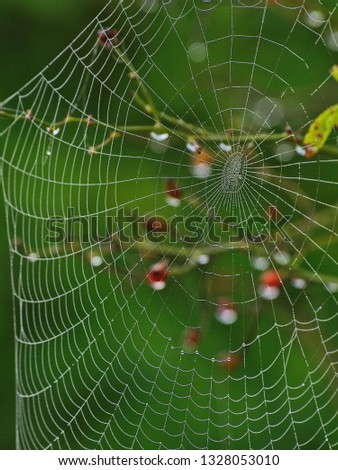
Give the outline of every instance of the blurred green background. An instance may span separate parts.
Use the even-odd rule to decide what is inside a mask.
[[[85,352],[88,335],[99,333],[102,319],[119,309],[126,324],[118,316],[113,334],[107,328],[106,337],[115,348],[116,338],[124,342],[130,328],[134,335],[126,343],[126,353],[120,353],[119,364],[105,386],[108,395],[112,383],[116,386],[116,400],[126,392],[121,384],[128,383],[130,392],[116,417],[128,430],[128,420],[137,427],[137,413],[143,412],[143,402],[150,392],[150,406],[145,415],[149,422],[174,435],[178,424],[187,423],[184,446],[206,446],[205,437],[209,432],[209,445],[222,448],[225,441],[216,425],[207,430],[209,413],[223,431],[229,419],[236,447],[265,447],[273,436],[280,447],[289,448],[295,446],[295,432],[291,425],[290,410],[297,422],[296,439],[308,448],[323,446],[322,422],[329,422],[334,409],[331,389],[320,383],[311,387],[317,376],[322,379],[324,372],[315,366],[324,358],[324,370],[331,360],[320,340],[331,336],[335,304],[333,296],[315,284],[304,294],[292,289],[275,303],[273,308],[268,304],[256,304],[250,281],[250,266],[246,255],[225,254],[208,269],[220,272],[222,276],[207,276],[204,288],[196,271],[170,285],[160,298],[149,294],[149,288],[130,281],[120,285],[119,280],[98,276],[90,283],[92,269],[85,265],[82,275],[80,263],[72,273],[71,261],[60,262],[61,271],[70,272],[70,284],[76,286],[83,274],[89,292],[83,289],[84,298],[75,298],[84,309],[77,312],[74,305],[59,304],[68,309],[67,321],[76,322],[76,314],[83,315],[85,328],[76,337],[79,348]],[[1,96],[5,98],[30,79],[76,36],[105,2],[80,0],[64,1],[27,1],[2,2],[1,13],[5,27],[0,32],[2,46],[0,61],[3,65]],[[291,54],[280,55],[280,48],[263,42],[257,60],[270,70],[274,70],[296,90],[296,95],[286,94],[283,103],[286,117],[295,127],[302,126],[331,102],[338,85],[332,82],[322,89],[319,98],[309,100],[309,93],[327,77],[329,67],[336,61],[336,52],[330,52],[325,44],[316,44],[314,34],[307,28],[298,26],[292,36],[288,35],[296,12],[283,10],[271,11],[263,34],[283,42],[289,41],[295,51],[309,63],[308,69]],[[212,316],[212,305],[205,301],[211,324],[207,338],[201,343],[200,350],[209,360],[225,344],[240,345],[248,316],[258,308],[265,309],[259,324],[261,333],[273,329],[244,357],[247,375],[257,380],[243,381],[243,367],[234,372],[234,382],[224,380],[225,374],[208,360],[195,362],[194,355],[180,355],[180,342],[184,327],[198,325],[201,304],[195,300],[210,294],[213,301],[224,292],[237,295],[236,302],[244,304],[241,320],[232,331],[220,327]],[[163,204],[152,196],[163,191],[156,178],[159,171],[155,155],[152,160],[132,166],[127,159],[121,159],[117,175],[127,183],[120,184],[114,195],[112,186],[96,195],[96,188],[64,190],[63,199],[55,198],[59,211],[69,203],[79,201],[79,213],[107,208],[106,201],[124,202],[143,197],[141,209],[145,214]],[[6,378],[1,389],[3,408],[0,440],[2,448],[14,448],[14,373],[12,308],[7,238],[2,231],[1,264],[6,282],[1,283],[1,303],[4,307],[1,319],[1,377]],[[186,103],[178,96],[172,97],[172,88],[152,69],[147,78],[157,92],[180,115],[186,115],[187,120],[194,120],[194,111],[210,126],[203,106],[189,80],[191,73],[180,50],[180,45],[173,36],[156,58],[159,67],[183,93],[191,107],[187,110]],[[101,181],[106,171],[109,182],[115,178],[114,162],[103,159],[83,162],[83,155],[75,154],[75,173],[72,159],[67,157],[65,178],[86,178],[90,174],[91,181]],[[240,36],[232,52],[239,61],[232,69],[235,83],[244,85],[249,82],[256,42]],[[334,178],[333,165],[328,163],[324,168],[317,162],[307,166],[284,168],[283,175],[294,179],[300,174],[312,179],[332,182]],[[221,88],[229,66],[215,67],[214,78],[219,86],[219,101],[225,107],[245,105],[245,94]],[[302,340],[311,346],[305,356],[299,343],[291,343],[294,331],[290,313],[301,322],[313,324],[317,315],[322,321],[321,329],[308,332]],[[205,64],[196,63],[196,79],[216,123],[217,103],[210,92],[210,78]],[[236,17],[236,32],[241,36],[258,33],[261,13],[244,11]],[[255,85],[273,96],[280,97],[283,81],[271,77],[263,68],[255,72]],[[301,185],[311,196],[333,204],[337,200],[331,185],[310,183]],[[149,383],[157,379],[157,368],[164,374],[158,378],[159,389],[173,393],[170,416],[164,424],[166,408],[159,403],[163,395],[151,394]],[[187,15],[180,26],[181,37],[186,44],[204,40],[200,31]],[[189,169],[184,167],[177,151],[177,176],[171,163],[161,165],[162,175],[188,179]],[[223,29],[223,16],[211,13],[202,28],[211,37]],[[311,263],[326,274],[334,274],[335,265],[321,255],[312,254]],[[52,268],[46,275],[47,283],[41,289],[43,297],[63,289],[61,277],[59,285],[54,281]],[[158,437],[155,427],[144,424],[145,432],[136,445],[147,447]],[[122,432],[102,445],[116,447],[136,444]],[[138,141],[124,144],[123,150],[136,157],[149,149],[138,149]],[[225,51],[214,42],[211,60],[218,64]],[[281,197],[296,209],[302,212],[302,197],[295,200],[283,193]],[[272,196],[262,185],[262,195],[274,204],[281,193],[280,186]],[[18,188],[30,188],[33,178],[22,177],[17,174]],[[247,422],[240,424],[247,412],[246,405],[250,408],[251,443],[246,432]],[[238,271],[246,274],[225,287],[224,278]],[[230,419],[225,412],[227,405],[223,399],[228,392],[233,399]],[[337,443],[337,422],[328,423],[332,441]],[[282,342],[288,348],[287,369],[278,348]],[[38,268],[28,267],[27,272],[39,287]],[[97,299],[97,312],[92,324],[86,316]],[[59,160],[49,163],[51,172],[61,178],[62,171],[57,167]],[[169,447],[177,446],[176,439],[163,435],[163,443]],[[78,445],[69,431],[61,444]],[[147,185],[134,183],[139,176],[153,177]],[[41,185],[41,194],[51,194],[46,178]],[[98,370],[92,365],[93,386],[100,377]],[[127,405],[134,395],[142,399],[140,403],[133,402],[133,411]],[[47,198],[42,213],[51,211],[52,201]],[[307,390],[303,397],[297,394],[303,380]],[[156,25],[144,35],[144,42],[157,30]],[[175,348],[171,351],[165,340],[171,335]],[[97,343],[105,354],[109,354],[101,337]],[[135,60],[141,70],[144,59],[141,53]],[[284,420],[285,435],[281,437],[278,425]],[[54,425],[45,411],[44,420],[52,429]],[[214,377],[214,389],[210,391],[210,381],[199,378]],[[165,208],[160,215],[172,215],[171,208]],[[331,350],[337,351],[336,338],[332,338]],[[50,312],[57,312],[60,305],[55,301]],[[108,297],[113,287],[117,289],[116,298]],[[75,382],[80,390],[83,385],[80,375]],[[208,405],[211,391],[214,397],[211,411]],[[285,375],[290,391],[279,379]],[[66,348],[65,358],[70,361],[72,352]],[[62,146],[59,154],[67,155],[67,146]],[[336,257],[336,252],[325,247],[326,253]],[[143,320],[140,305],[145,307],[147,314]],[[200,420],[200,434],[196,434],[196,421]],[[309,211],[312,215],[317,208],[311,202]],[[35,170],[45,176],[47,167]],[[1,222],[4,226],[4,209],[1,205]],[[57,317],[51,329],[59,330]],[[130,255],[130,266],[139,261]],[[326,308],[314,314],[314,306]],[[101,104],[103,117],[106,103],[103,98]],[[31,201],[22,201],[23,206],[29,208]],[[256,198],[248,199],[254,209]],[[51,68],[49,79],[58,70]],[[34,152],[27,165],[34,163]],[[27,315],[35,311],[28,305]],[[151,328],[157,319],[156,332]],[[320,395],[324,387],[329,393]],[[87,428],[88,436],[96,437]],[[135,332],[137,321],[141,330]],[[138,350],[144,351],[140,360]],[[162,364],[164,352],[167,363]],[[267,155],[274,149],[266,148]],[[130,53],[137,49],[134,43]],[[140,368],[134,372],[134,363]],[[275,396],[281,393],[279,403]],[[73,139],[71,131],[66,137]],[[107,302],[99,301],[107,296]],[[55,362],[62,364],[60,357]]]

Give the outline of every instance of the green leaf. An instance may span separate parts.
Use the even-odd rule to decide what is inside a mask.
[[[330,73],[333,78],[338,82],[338,65],[334,65],[330,70]]]
[[[323,112],[312,124],[304,139],[304,144],[306,147],[306,157],[310,158],[321,150],[325,144],[334,127],[338,127],[338,104],[332,106]],[[333,65],[330,70],[330,74],[334,80],[338,82],[338,65]]]

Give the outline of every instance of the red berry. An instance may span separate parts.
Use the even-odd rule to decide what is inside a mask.
[[[268,270],[263,273],[260,278],[260,283],[262,286],[273,287],[280,287],[282,283],[282,281],[280,277],[276,271],[272,270]]]
[[[218,304],[217,309],[220,310],[235,310],[234,304],[227,299],[225,298],[221,298],[218,300]]]
[[[279,219],[280,213],[277,207],[273,205],[272,205],[268,207],[267,212],[269,218],[275,221],[277,221]]]
[[[309,159],[315,154],[317,150],[316,147],[309,145],[311,146],[307,146],[305,150],[306,158]],[[320,138],[320,136],[317,137]]]
[[[167,224],[165,220],[166,219],[154,217],[150,217],[150,218],[146,220],[146,228],[148,232],[164,233],[167,232]]]
[[[166,183],[166,191],[168,198],[177,199],[177,200],[181,200],[182,196],[182,192],[174,180],[170,179],[168,179]]]
[[[162,262],[157,263],[151,267],[150,271],[147,274],[147,279],[149,284],[156,290],[160,290],[164,288],[168,277],[168,266],[166,261],[162,261]]]
[[[203,149],[199,147],[195,152],[193,156],[194,160],[193,159],[194,164],[205,164],[210,165],[213,163],[214,159],[213,153],[208,149],[204,148]]]
[[[185,331],[183,345],[186,350],[191,351],[195,350],[197,345],[200,340],[201,336],[200,330],[196,329],[188,329]]]
[[[208,149],[196,148],[192,155],[192,173],[195,177],[200,178],[206,178],[210,176],[212,165],[214,158],[213,154]]]
[[[116,43],[116,39],[118,34],[118,30],[111,28],[104,30],[99,30],[98,33],[98,40],[101,46],[110,49],[112,48],[112,45]]]

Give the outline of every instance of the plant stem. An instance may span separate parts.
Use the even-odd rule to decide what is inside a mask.
[[[104,255],[111,255],[116,249],[122,251],[129,250],[144,255],[155,254],[161,257],[170,257],[184,261],[184,264],[174,264],[170,271],[171,275],[183,274],[191,270],[198,264],[198,260],[201,255],[216,255],[231,250],[248,250],[250,246],[246,243],[238,242],[221,244],[217,246],[203,246],[196,248],[194,246],[190,249],[185,245],[155,243],[144,239],[127,243],[119,241],[115,236],[109,242],[105,242],[98,246],[97,254]],[[30,249],[30,252],[35,253],[41,259],[53,258],[60,255],[81,253],[91,250],[91,246],[86,247],[82,246],[80,242],[76,241],[71,243],[62,243],[47,247]],[[30,254],[26,251],[26,255]],[[112,247],[113,243],[114,249]]]
[[[313,271],[309,271],[298,267],[292,274],[296,276],[312,282],[314,282],[322,285],[324,283],[330,283],[337,284],[338,286],[338,276],[325,274],[323,273],[318,273]],[[290,275],[290,271],[287,273],[289,277]]]
[[[147,103],[149,107],[149,114],[152,114],[157,122],[161,121],[160,120],[160,116],[158,111],[156,107],[150,92],[149,92],[142,79],[138,74],[127,54],[118,47],[113,47],[113,51],[115,52],[119,59],[123,61],[132,74],[134,78],[137,82]]]
[[[235,138],[237,143],[249,143],[253,142],[258,143],[277,143],[283,140],[295,139],[295,136],[286,132],[269,134],[265,133],[246,135],[240,134],[237,136],[233,131],[229,131],[224,134],[217,134],[185,122],[181,119],[164,113],[158,114],[158,119],[153,125],[135,125],[122,127],[98,121],[89,117],[84,118],[68,115],[62,120],[52,123],[41,119],[31,114],[31,110],[25,113],[15,114],[4,110],[0,110],[0,118],[11,120],[24,120],[31,121],[42,126],[51,131],[65,126],[71,123],[83,124],[88,126],[95,125],[121,133],[146,134],[150,132],[155,131],[162,127],[167,131],[171,132],[175,135],[179,136],[188,141],[199,139],[204,143],[212,142],[217,143],[229,140],[229,138]],[[326,145],[322,148],[320,153],[334,156],[338,156],[338,147]],[[164,126],[161,122],[161,118],[169,123],[174,124],[186,132]],[[134,98],[143,106],[147,106],[145,102],[140,97]]]
[[[89,118],[84,118],[67,115],[65,119],[52,123],[43,120],[35,116],[31,117],[28,112],[19,114],[9,113],[3,110],[0,110],[0,118],[5,119],[14,120],[25,120],[33,122],[49,129],[54,129],[61,128],[65,126],[70,123],[86,124],[87,126],[94,125],[110,129],[120,133],[146,133],[155,129],[153,125],[140,125],[121,127],[108,124],[93,119],[89,124]]]
[[[202,255],[214,255],[232,250],[245,250],[249,249],[248,243],[242,242],[225,243],[214,246],[203,246],[196,248],[194,244],[191,249],[186,245],[168,244],[151,242],[145,239],[138,241],[134,241],[130,243],[121,243],[121,246],[133,250],[138,250],[144,253],[155,253],[161,256],[169,256],[183,259],[184,260],[189,259],[195,262]]]

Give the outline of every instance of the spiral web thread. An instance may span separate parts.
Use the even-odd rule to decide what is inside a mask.
[[[338,448],[337,388],[338,322],[336,289],[337,262],[334,244],[336,237],[336,156],[323,155],[306,160],[292,139],[269,140],[272,134],[289,126],[305,133],[315,115],[314,103],[319,103],[318,113],[333,102],[327,91],[327,68],[335,62],[333,23],[337,18],[336,6],[326,10],[326,18],[310,23],[307,2],[207,2],[110,1],[85,30],[44,70],[1,106],[3,111],[16,116],[11,122],[1,121],[1,148],[8,234],[11,245],[12,284],[15,306],[17,373],[17,442],[19,448],[98,448],[208,449]],[[291,216],[289,245],[265,241],[240,253],[231,250],[181,275],[171,275],[163,292],[151,289],[145,277],[150,265],[161,259],[158,249],[137,251],[135,242],[109,253],[101,242],[68,245],[65,241],[53,248],[45,242],[47,220],[58,215],[66,220],[97,217],[99,221],[121,209],[139,208],[144,217],[177,215],[204,216],[211,209],[223,216],[235,215],[241,223],[251,215],[263,216],[270,205]],[[193,161],[179,122],[168,127],[169,139],[161,142],[132,130],[111,139],[112,129],[153,122],[151,118],[129,93],[141,85],[127,76],[129,59],[153,97],[159,110],[205,129],[205,142],[196,136],[202,146],[218,147],[210,177],[198,179],[190,174]],[[278,272],[292,270],[296,264],[306,276],[284,280],[278,300],[265,300],[259,288],[260,265]],[[239,321],[228,326],[217,323],[214,313],[222,293],[235,302]],[[97,45],[97,30],[116,27],[122,40],[122,58],[116,59],[113,51]],[[102,126],[86,126],[80,121],[48,130],[45,125],[26,117],[27,112],[51,124],[63,120],[67,114],[86,120],[91,114]],[[164,181],[172,177],[183,191],[181,207],[168,207]],[[182,332],[200,328],[209,325],[194,352],[182,346]],[[176,242],[163,254],[172,266],[189,264],[189,256],[183,261]],[[241,363],[231,372],[222,367],[221,351],[241,354]],[[297,39],[301,33],[307,37],[307,49],[301,48]],[[318,70],[317,55],[322,54],[323,70]],[[220,136],[215,145],[211,142],[210,133]],[[336,145],[334,131],[328,144]],[[284,27],[276,28],[276,16]],[[246,336],[250,324],[254,334]],[[200,245],[194,241],[191,252]],[[267,139],[256,139],[264,132]],[[87,150],[97,147],[93,155]]]

